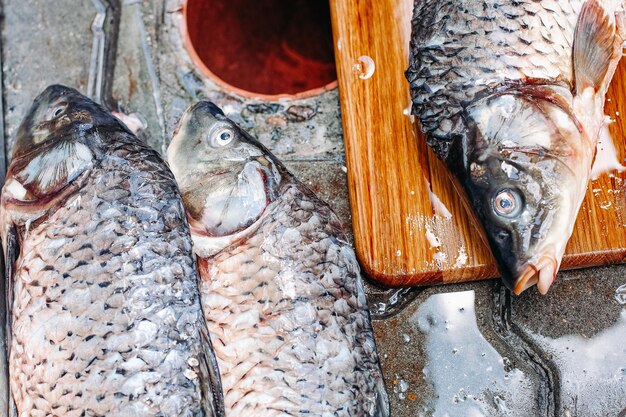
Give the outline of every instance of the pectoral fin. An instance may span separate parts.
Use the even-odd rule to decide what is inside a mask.
[[[0,283],[0,318],[0,415],[17,416],[16,406],[11,395],[9,380],[8,364],[11,342],[11,330],[12,324],[11,309],[13,298],[13,292],[14,266],[19,254],[19,245],[15,228],[11,226],[5,236],[3,244],[4,256],[4,276]]]
[[[202,349],[199,353],[200,381],[203,400],[203,406],[207,417],[225,417],[225,408],[222,389],[220,372],[218,366],[217,360],[213,349],[205,322],[202,319],[199,323]]]
[[[56,193],[76,178],[92,163],[93,155],[89,147],[79,142],[63,142],[45,150],[32,158],[26,159],[23,165],[18,161],[12,169],[16,178],[29,194],[37,198],[43,198]]]
[[[615,10],[608,10],[602,5],[606,2],[599,0],[588,0],[583,6],[577,24],[574,37],[573,60],[575,80],[576,94],[581,94],[586,89],[592,86],[596,92],[607,85],[612,76],[619,57],[618,52],[622,40],[618,37],[615,15]]]

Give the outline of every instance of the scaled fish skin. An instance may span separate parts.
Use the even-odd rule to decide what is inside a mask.
[[[541,293],[545,294],[554,280],[586,190],[599,136],[607,124],[603,109],[606,91],[622,54],[625,21],[623,0],[525,0],[514,2],[462,0],[416,0],[412,24],[409,66],[406,74],[411,86],[413,113],[419,117],[430,146],[446,164],[479,221],[497,262],[505,284],[517,294],[536,283]]]
[[[291,175],[270,152],[228,118],[213,103],[201,102],[187,110],[168,150],[168,160],[180,187],[191,228],[201,276],[201,300],[221,371],[227,416],[325,416],[378,417],[389,416],[388,403],[377,355],[363,287],[354,253],[346,242],[338,219],[331,209]]]
[[[218,371],[203,321],[198,295],[197,275],[184,211],[173,176],[157,153],[140,142],[124,125],[98,105],[71,88],[55,85],[39,94],[19,129],[1,198],[0,224],[8,278],[9,364],[10,394],[8,416],[18,416],[224,416]]]

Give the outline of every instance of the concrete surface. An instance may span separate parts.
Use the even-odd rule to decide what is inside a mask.
[[[559,274],[558,281],[546,298],[531,290],[516,299],[496,281],[409,290],[386,289],[368,284],[368,295],[394,417],[435,416],[463,417],[486,416],[538,416],[587,417],[626,416],[626,266],[614,266]],[[214,101],[285,161],[290,169],[331,204],[348,228],[350,219],[338,97],[336,89],[305,100],[268,103],[242,98],[222,90],[195,69],[180,40],[181,0],[127,1],[73,0],[2,0],[2,70],[3,108],[0,122],[8,154],[18,125],[35,95],[50,83],[65,83],[104,101],[110,109],[134,114],[147,125],[142,134],[154,148],[163,151],[182,112],[189,104],[204,97]],[[297,105],[314,114],[309,120],[297,121],[290,114],[290,108]]]

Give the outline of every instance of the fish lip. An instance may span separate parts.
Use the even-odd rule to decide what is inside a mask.
[[[546,294],[551,285],[555,280],[559,265],[555,257],[546,255],[543,255],[536,263],[528,262],[523,272],[516,281],[513,288],[514,295],[519,295],[527,289],[537,284],[539,291],[542,295]]]

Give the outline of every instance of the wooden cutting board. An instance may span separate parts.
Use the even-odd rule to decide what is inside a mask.
[[[403,75],[407,65],[413,0],[330,0],[342,112],[350,195],[357,255],[366,273],[379,282],[394,286],[418,285],[469,281],[499,276],[489,248],[484,245],[454,190],[443,165],[428,148],[421,133],[408,115],[410,107],[409,86]],[[614,172],[591,182],[562,264],[563,269],[622,262],[626,259],[626,172]],[[621,162],[626,154],[624,135],[626,124],[626,58],[619,67],[607,99],[606,114],[617,120],[610,127]]]

